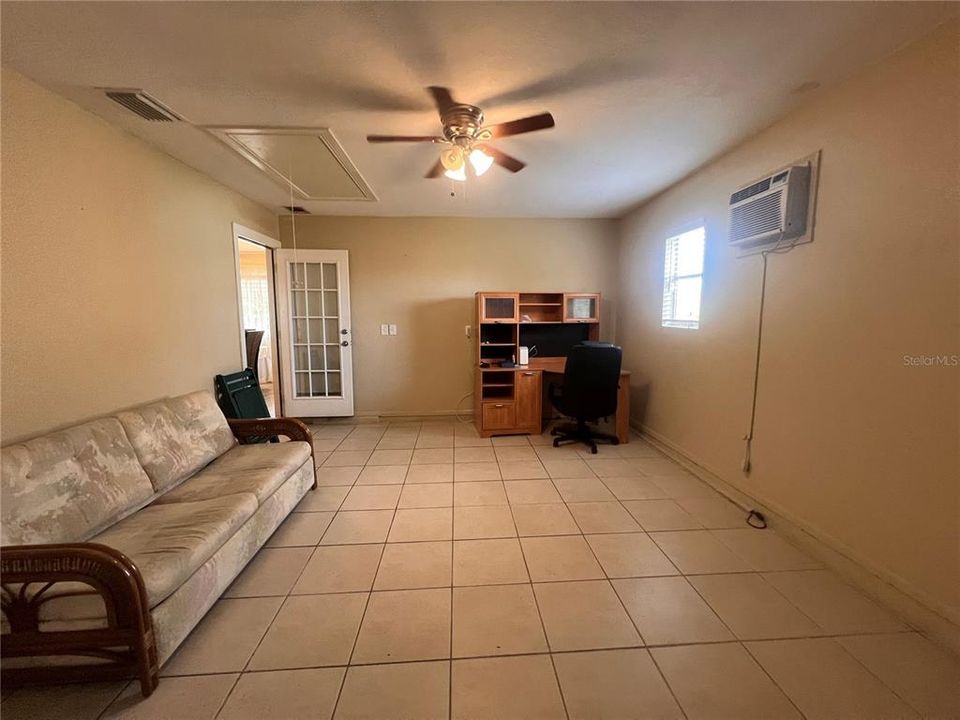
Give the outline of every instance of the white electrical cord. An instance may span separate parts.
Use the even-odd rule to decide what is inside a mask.
[[[751,447],[755,424],[761,352],[763,323],[763,312],[764,308],[768,252],[762,252],[762,270],[760,304],[758,316],[758,324],[752,394],[751,413],[748,433],[744,436],[745,446],[745,452],[742,464],[742,472],[749,474],[751,467]]]
[[[465,424],[473,423],[473,419],[469,417],[463,419],[460,414],[460,407],[466,399],[474,395],[473,390],[461,397],[456,406],[455,411],[455,417],[458,422]],[[475,372],[480,370],[474,368],[473,363],[469,361],[471,353],[470,352],[472,344],[471,342],[468,346],[468,361],[467,366],[470,370],[468,371],[470,384],[474,382],[474,372]],[[479,327],[477,331],[479,332]]]
[[[769,254],[785,254],[796,246],[796,241],[784,247],[779,247],[783,237],[782,233],[774,248],[761,252],[762,262],[761,291],[758,318],[757,336],[753,382],[750,423],[748,432],[743,438],[745,442],[745,452],[741,468],[745,474],[749,474],[751,469],[751,451],[755,425],[762,342],[764,308],[768,258]]]

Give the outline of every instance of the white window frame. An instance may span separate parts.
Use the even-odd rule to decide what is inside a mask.
[[[699,329],[702,304],[703,281],[706,249],[706,225],[702,220],[688,225],[682,229],[669,235],[664,242],[664,279],[661,312],[661,327],[669,328],[695,330]],[[703,237],[702,241],[703,245],[699,272],[682,275],[677,274],[676,263],[678,245],[681,237],[697,230],[702,231]],[[675,317],[675,312],[677,301],[677,281],[694,278],[700,279],[701,294],[697,312],[697,320],[688,320]]]

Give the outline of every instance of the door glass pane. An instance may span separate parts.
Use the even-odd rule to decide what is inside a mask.
[[[307,289],[321,289],[321,269],[319,263],[306,263],[306,269]]]
[[[290,263],[291,275],[291,288],[304,288],[304,267],[302,263]]]
[[[296,395],[299,397],[310,397],[309,376],[307,373],[296,373],[295,376],[296,381],[295,384]]]
[[[338,320],[334,319],[327,319],[323,321],[326,329],[326,336],[325,343],[338,343],[340,339],[339,326]]]
[[[324,303],[325,301],[324,313],[326,317],[339,317],[337,291],[324,291]]]
[[[294,371],[306,371],[310,369],[308,363],[308,354],[306,346],[296,345],[298,346],[294,346]]]
[[[291,290],[291,305],[293,312],[293,316],[298,317],[302,317],[306,316],[306,303],[305,292],[298,290]]]
[[[340,346],[336,345],[325,347],[326,363],[326,368],[329,370],[340,370],[340,359],[341,353]]]
[[[341,396],[341,387],[340,372],[327,372],[328,389],[327,394],[330,396]]]
[[[307,320],[293,320],[294,326],[294,343],[306,343],[308,339],[307,332]]]
[[[310,369],[315,371],[319,370],[321,371],[325,369],[324,354],[324,350],[323,346],[315,345],[310,345]]]
[[[311,373],[312,391],[312,395],[315,397],[327,395],[324,377],[324,373],[320,372]]]
[[[337,268],[335,263],[323,263],[323,285],[324,289],[338,289],[337,278]]]
[[[323,312],[321,302],[321,292],[317,291],[307,291],[308,311],[308,315],[311,317],[323,317]]]
[[[312,343],[323,343],[323,325],[324,321],[319,319],[311,319],[308,321],[304,321],[309,323],[310,339]]]

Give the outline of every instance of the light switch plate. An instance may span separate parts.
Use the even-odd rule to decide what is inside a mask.
[[[397,325],[395,324],[390,324],[389,327],[389,335],[393,336],[397,335]]]
[[[381,324],[380,327],[380,335],[385,336],[389,334],[389,325],[385,324]]]

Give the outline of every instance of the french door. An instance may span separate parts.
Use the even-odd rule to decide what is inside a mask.
[[[348,252],[344,250],[286,250],[275,251],[280,357],[284,413],[289,416],[307,417],[352,416],[354,411],[353,397]]]

